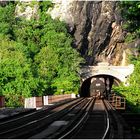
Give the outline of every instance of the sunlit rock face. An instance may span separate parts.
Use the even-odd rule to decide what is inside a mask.
[[[74,36],[75,39],[74,46],[83,56],[86,60],[88,65],[96,65],[96,63],[101,62],[109,62],[111,66],[112,65],[127,65],[126,58],[127,53],[129,52],[124,42],[124,37],[125,39],[126,32],[122,30],[122,19],[119,12],[118,7],[118,2],[116,1],[81,1],[69,0],[65,1],[65,0],[58,1],[54,0],[55,5],[54,9],[50,12],[53,19],[54,18],[59,18],[60,20],[64,20],[69,25],[69,29],[70,33]]]
[[[52,0],[53,3],[55,3],[54,8],[48,12],[50,13],[52,18],[54,19],[56,18],[60,18],[58,19],[62,21],[64,20],[65,22],[70,24],[71,23],[75,24],[74,23],[74,17],[72,13],[73,7],[75,6],[74,1],[76,0]]]
[[[16,6],[15,13],[16,17],[25,18],[26,20],[30,20],[32,18],[37,19],[38,17],[38,11],[39,5],[38,7],[38,2],[26,1],[20,1],[22,2],[18,2],[18,4]]]

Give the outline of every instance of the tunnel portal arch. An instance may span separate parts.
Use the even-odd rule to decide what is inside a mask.
[[[107,96],[107,94],[111,93],[112,84],[113,85],[119,86],[122,81],[116,77],[108,74],[98,74],[93,76],[92,76],[88,78],[87,78],[82,82],[80,90],[80,95],[81,97],[85,97],[94,96],[99,90],[100,92],[103,96]]]
[[[102,62],[98,64],[96,65],[98,66],[85,66],[81,67],[79,72],[81,79],[81,85],[80,92],[80,96],[84,97],[85,96],[89,96],[91,95],[90,91],[91,85],[91,79],[94,77],[98,77],[106,79],[106,78],[108,79],[109,77],[109,83],[110,83],[118,85],[122,82],[122,83],[127,84],[127,80],[131,73],[132,74],[134,70],[134,66],[135,65],[131,64],[127,66],[116,66],[110,65],[107,63]],[[111,89],[111,84],[110,85],[110,91]],[[107,81],[105,80],[106,81],[105,84],[107,84]],[[108,87],[106,86],[105,86],[106,88]]]

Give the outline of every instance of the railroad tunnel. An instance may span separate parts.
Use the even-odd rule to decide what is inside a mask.
[[[118,86],[121,82],[120,80],[113,76],[109,75],[95,75],[97,76],[93,76],[85,80],[82,84],[80,90],[80,97],[85,97],[96,96],[97,93],[100,92],[101,96],[107,97],[111,92],[112,86],[114,85]]]

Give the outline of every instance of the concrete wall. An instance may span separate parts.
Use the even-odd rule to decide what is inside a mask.
[[[72,94],[68,94],[58,95],[52,95],[40,97],[35,97],[25,98],[24,105],[25,108],[36,108],[41,107],[45,105],[54,104],[52,103],[58,102],[69,99],[74,98],[75,98],[75,94],[73,92]]]
[[[81,69],[80,74],[82,81],[84,81],[89,78],[97,75],[109,75],[115,77],[115,78],[120,80],[120,81],[125,83],[127,80],[127,79],[130,75],[131,74],[133,73],[134,69],[134,65],[130,64],[132,65],[124,66],[110,66],[106,65],[92,66],[86,66],[82,68]]]

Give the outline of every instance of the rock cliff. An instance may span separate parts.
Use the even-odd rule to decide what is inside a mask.
[[[39,19],[38,18],[38,11],[39,7],[38,2],[32,1],[34,2],[30,1],[22,1],[18,2],[17,6],[16,4],[15,13],[16,17],[25,18],[27,20],[31,20],[31,18]]]
[[[128,65],[127,59],[129,54],[132,52],[136,55],[138,54],[135,50],[131,51],[130,50],[130,48],[136,48],[139,44],[140,46],[140,42],[139,40],[130,44],[126,44],[124,41],[127,33],[126,31],[122,29],[122,26],[123,20],[120,13],[119,6],[119,2],[117,1],[94,1],[64,0],[51,0],[54,4],[54,8],[49,9],[46,13],[50,13],[52,18],[56,18],[62,21],[65,21],[68,25],[69,32],[73,35],[74,39],[73,47],[77,49],[85,59],[88,66],[89,65],[95,65],[99,62],[107,62],[111,65],[124,65],[122,66]],[[23,17],[27,19],[31,19],[33,17],[37,19],[38,19],[38,11],[39,7],[37,2],[30,2],[26,1],[24,2],[19,2],[16,7],[16,15],[19,17]],[[6,3],[2,3],[0,4],[4,4]]]
[[[129,52],[125,43],[124,44],[124,40],[126,33],[126,32],[122,30],[122,19],[119,12],[118,6],[118,2],[116,1],[76,1],[72,0],[64,1],[63,0],[59,1],[54,0],[53,2],[55,3],[54,9],[50,12],[53,19],[54,18],[59,18],[60,20],[64,20],[69,26],[69,30],[72,35],[73,35],[75,39],[74,46],[82,55],[85,58],[88,65],[94,65],[99,62],[108,62],[112,65],[127,65],[126,56]]]

